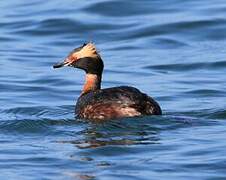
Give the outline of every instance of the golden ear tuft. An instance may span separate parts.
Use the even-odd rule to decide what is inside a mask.
[[[79,53],[81,57],[96,57],[97,56],[97,52],[96,48],[94,44],[90,42],[91,43],[89,43],[80,50]]]

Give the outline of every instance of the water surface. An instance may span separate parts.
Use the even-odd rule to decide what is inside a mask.
[[[226,133],[225,77],[226,69],[226,35],[226,2],[222,0],[210,1],[190,0],[185,2],[177,0],[166,1],[96,0],[88,2],[83,1],[37,0],[26,1],[11,0],[0,2],[0,90],[0,179],[115,179],[204,179],[224,179],[226,175],[225,141]],[[102,87],[108,87],[122,85],[132,85],[152,96],[161,104],[164,115],[138,118],[131,118],[100,124],[90,123],[74,118],[74,105],[80,93],[84,79],[84,72],[72,68],[52,69],[52,64],[60,61],[74,48],[88,41],[94,41],[105,62],[105,68]]]

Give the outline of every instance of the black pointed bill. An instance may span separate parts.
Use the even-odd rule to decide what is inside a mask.
[[[64,61],[65,62],[58,63],[53,65],[53,68],[60,68],[65,66],[69,66],[70,64],[70,62]]]

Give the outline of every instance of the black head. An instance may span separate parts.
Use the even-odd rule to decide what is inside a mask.
[[[101,75],[103,70],[104,66],[103,62],[94,45],[95,44],[89,43],[88,43],[73,50],[62,63],[59,63],[53,66],[55,68],[59,68],[65,66],[71,66],[77,68],[82,69],[87,73],[92,74],[96,74]]]

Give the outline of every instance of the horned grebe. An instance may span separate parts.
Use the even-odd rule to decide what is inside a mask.
[[[77,68],[82,69],[86,72],[86,77],[85,84],[83,88],[82,92],[76,103],[75,112],[79,118],[93,120],[104,120],[120,118],[125,117],[129,117],[147,115],[161,115],[162,113],[161,109],[157,102],[153,99],[147,95],[141,92],[137,88],[127,86],[123,86],[101,89],[101,82],[102,74],[104,66],[103,62],[93,43],[84,44],[84,45],[73,50],[62,63],[57,64],[52,67],[59,68],[65,66],[69,66]]]

